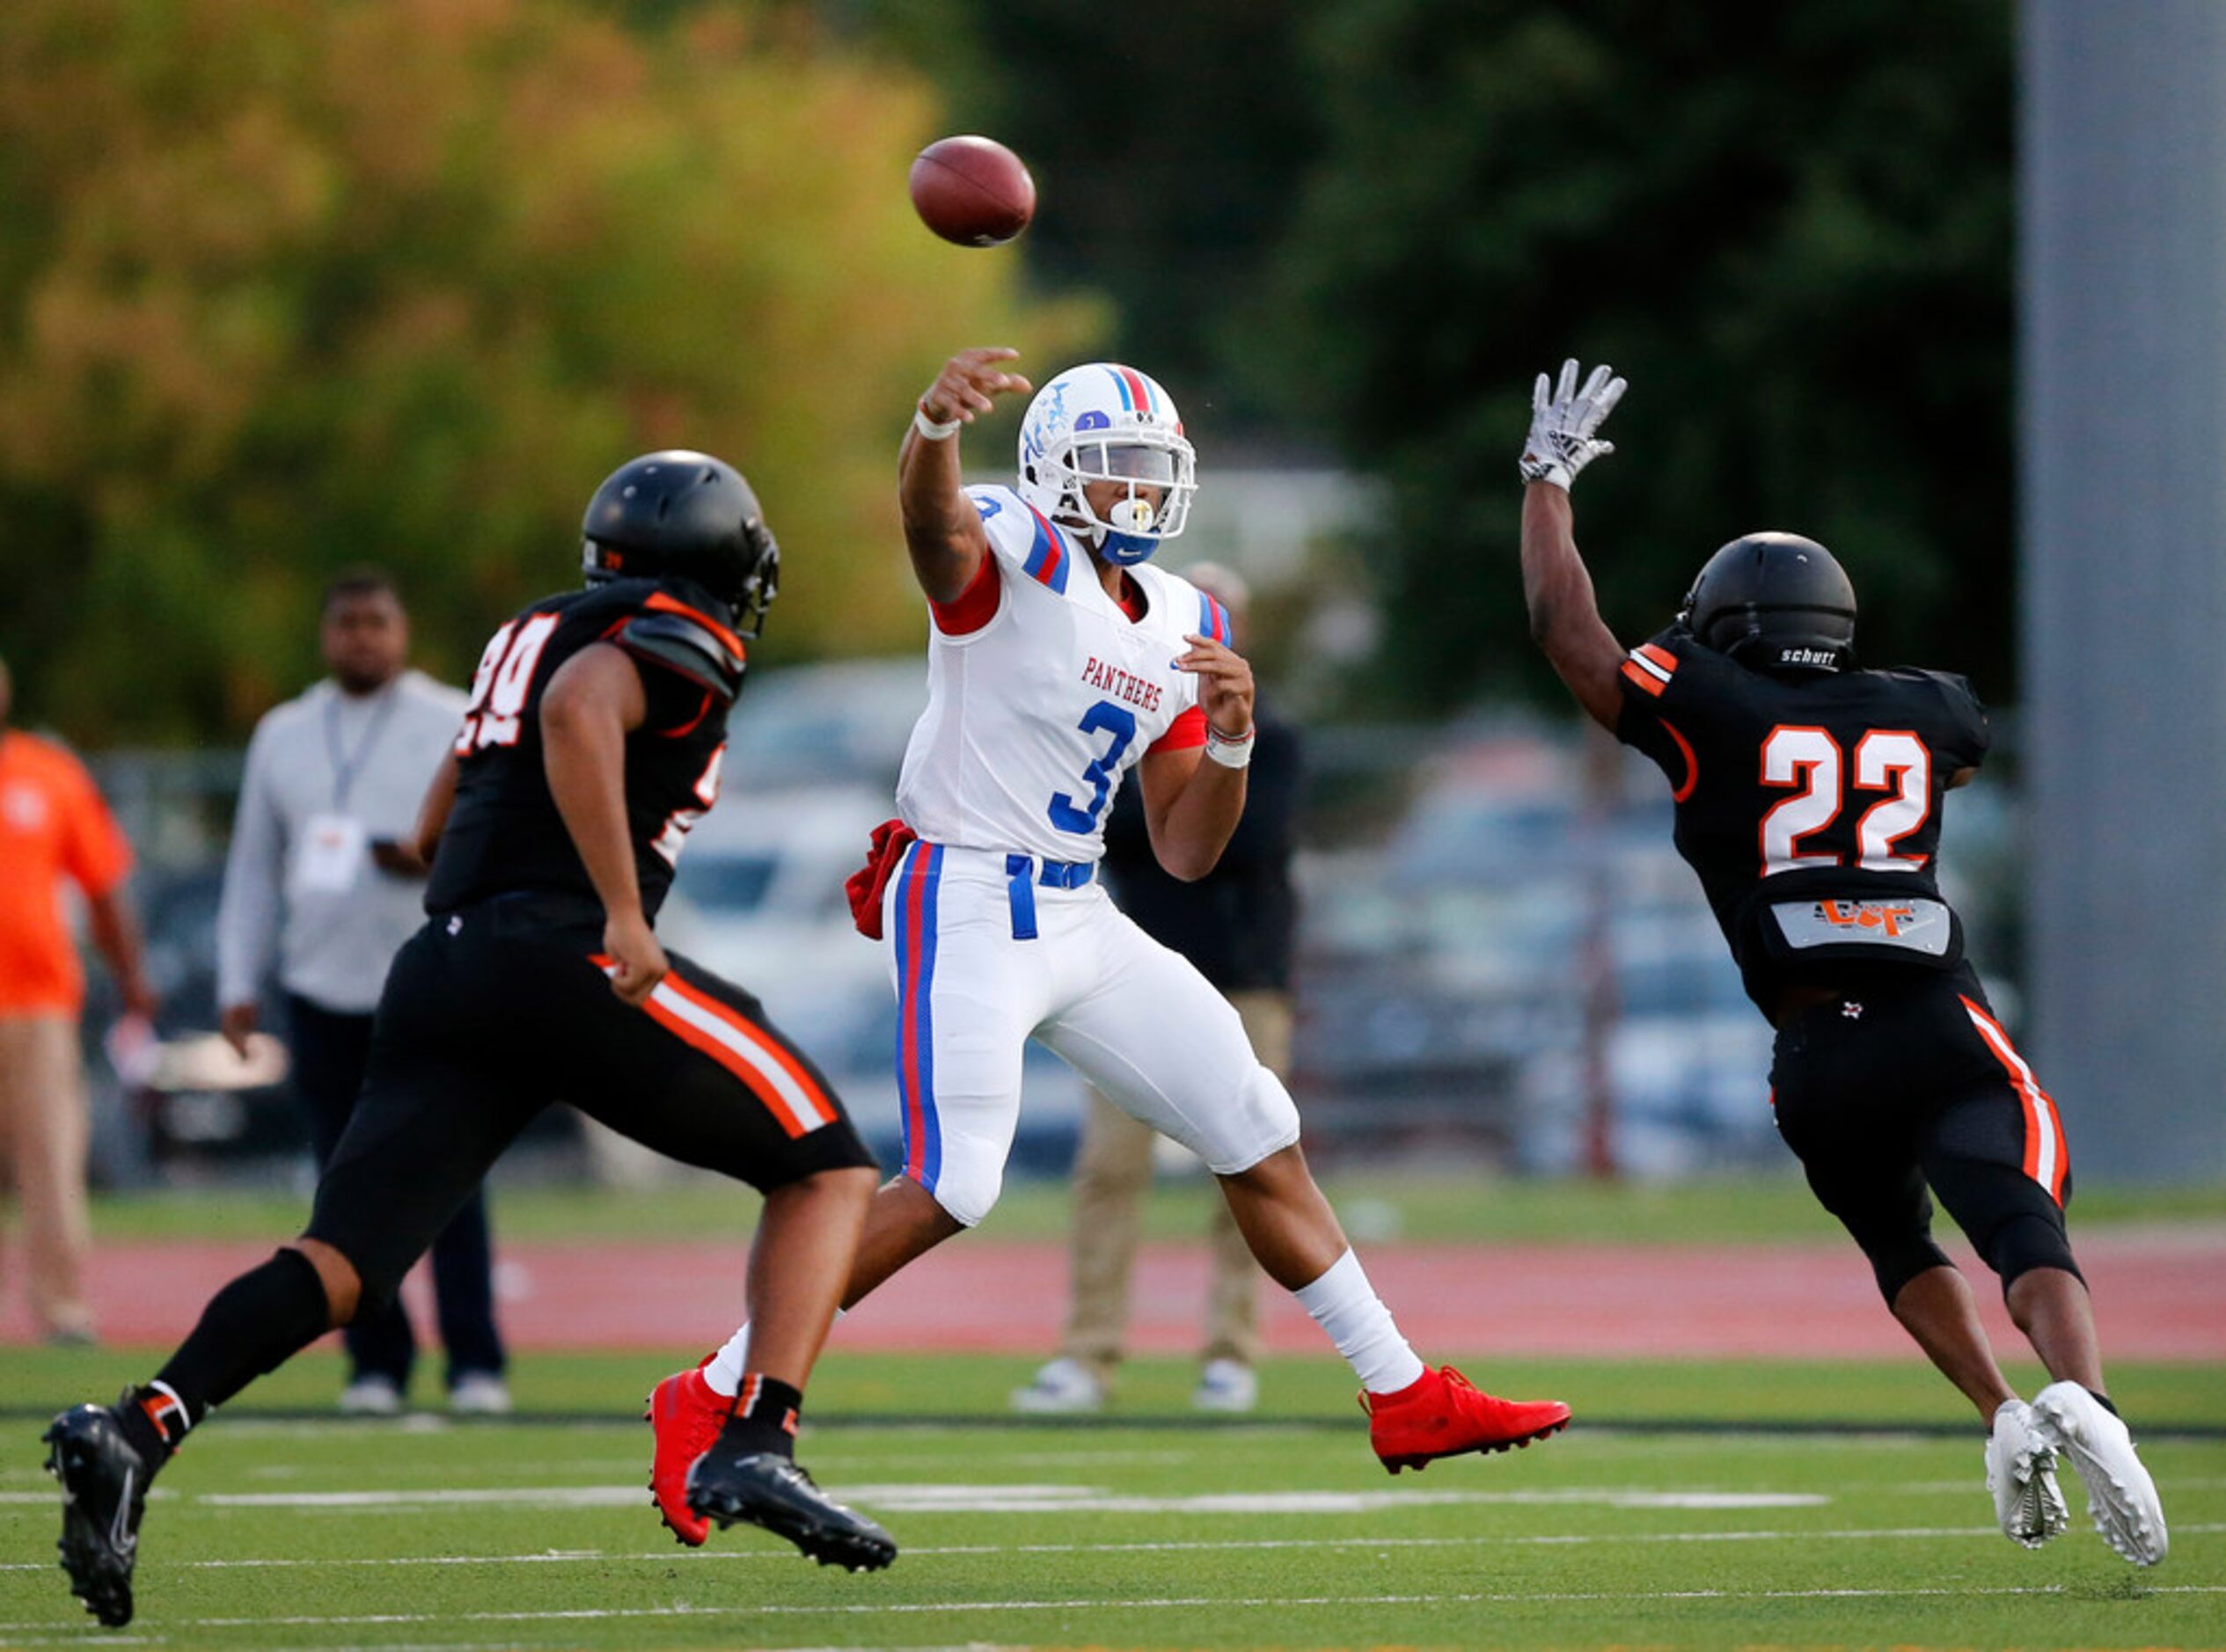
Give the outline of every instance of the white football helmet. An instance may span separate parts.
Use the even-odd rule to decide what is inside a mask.
[[[1091,363],[1070,369],[1051,380],[1034,396],[1019,435],[1019,495],[1053,521],[1077,529],[1106,559],[1125,566],[1140,562],[1183,530],[1196,486],[1194,450],[1186,439],[1174,401],[1156,382],[1135,369],[1116,363]],[[1126,485],[1126,497],[1116,501],[1105,518],[1093,511],[1084,489],[1096,480]],[[1139,490],[1155,491],[1156,501]]]

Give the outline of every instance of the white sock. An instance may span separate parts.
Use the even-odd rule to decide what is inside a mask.
[[[1387,1395],[1409,1386],[1424,1375],[1426,1369],[1398,1330],[1387,1307],[1375,1294],[1356,1254],[1349,1248],[1325,1274],[1292,1294],[1322,1327],[1370,1393]]]
[[[750,1337],[750,1324],[745,1320],[702,1371],[705,1382],[714,1393],[730,1398],[737,1394],[746,1371]],[[838,1323],[846,1312],[838,1307],[833,1319]]]
[[[703,1378],[714,1393],[730,1398],[737,1394],[746,1369],[750,1327],[746,1319],[702,1371]]]

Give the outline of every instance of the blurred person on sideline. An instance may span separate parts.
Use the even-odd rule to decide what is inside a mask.
[[[1297,727],[1255,705],[1256,742],[1244,811],[1212,872],[1191,883],[1168,876],[1153,853],[1139,788],[1124,789],[1108,816],[1103,873],[1116,903],[1152,939],[1190,959],[1235,1009],[1263,1065],[1287,1078],[1293,1020],[1290,986],[1294,903],[1290,877],[1293,819],[1302,777],[1302,745]],[[1031,1413],[1089,1412],[1102,1407],[1124,1349],[1134,1262],[1157,1134],[1092,1086],[1073,1173],[1069,1315],[1058,1355],[1011,1397],[1014,1409]],[[1212,1268],[1202,1368],[1191,1403],[1200,1410],[1242,1414],[1257,1401],[1258,1268],[1225,1201],[1215,1200],[1207,1231]],[[1234,647],[1242,649],[1248,632],[1248,587],[1233,569],[1205,562],[1185,569],[1184,578],[1228,610]]]
[[[143,975],[139,926],[122,888],[132,862],[129,847],[82,763],[58,744],[9,727],[12,684],[5,662],[0,661],[0,1152],[21,1206],[25,1277],[31,1313],[45,1340],[57,1345],[90,1345],[94,1327],[84,1291],[84,1271],[91,1244],[86,1198],[89,1113],[78,1047],[84,981],[62,903],[62,880],[74,881],[85,899],[92,938],[112,971],[128,1015],[150,1019],[157,1005]]]
[[[250,745],[225,874],[217,932],[222,1033],[244,1059],[258,1020],[259,991],[274,969],[285,1005],[293,1084],[320,1173],[329,1163],[362,1089],[380,992],[394,955],[422,923],[425,866],[410,844],[418,807],[458,732],[467,696],[407,667],[410,625],[397,588],[384,574],[362,569],[337,576],[324,591],[319,639],[329,676],[261,718]],[[495,1324],[485,1193],[476,1192],[433,1242],[431,1257],[450,1407],[461,1414],[501,1414],[510,1408],[504,1348]],[[416,1350],[409,1317],[398,1299],[348,1324],[344,1333],[350,1372],[338,1403],[349,1414],[394,1415],[404,1405]]]
[[[1774,1119],[1816,1195],[1864,1253],[1890,1312],[1982,1419],[1986,1477],[2004,1536],[2035,1549],[2069,1524],[2054,1465],[2068,1455],[2087,1488],[2091,1517],[2111,1547],[2140,1566],[2164,1559],[2168,1535],[2156,1487],[2106,1390],[2090,1295],[2068,1240],[2064,1210],[2072,1185],[2061,1116],[1995,1015],[1935,877],[1946,794],[1973,778],[1991,744],[1988,716],[1965,678],[1941,671],[1857,667],[1852,581],[1822,544],[1789,532],[1751,533],[1722,546],[1702,568],[1672,625],[1628,652],[1602,622],[1574,534],[1570,488],[1583,466],[1615,450],[1595,434],[1626,388],[1602,366],[1581,384],[1571,360],[1556,383],[1540,374],[1522,459],[1521,572],[1534,637],[1586,713],[1661,766],[1673,791],[1676,849],[1698,874],[1754,1003],[1777,1030],[1769,1078]],[[1999,1280],[2008,1312],[2052,1379],[2027,1405],[1997,1364],[1968,1283],[1931,1237],[1935,1194]]]

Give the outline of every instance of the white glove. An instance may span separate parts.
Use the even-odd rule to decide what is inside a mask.
[[[1570,358],[1562,367],[1558,385],[1550,387],[1548,375],[1539,374],[1534,389],[1534,418],[1519,467],[1525,481],[1545,481],[1567,490],[1577,473],[1593,459],[1614,452],[1613,443],[1595,439],[1594,433],[1627,390],[1627,381],[1612,376],[1607,365],[1596,367],[1579,390],[1577,385],[1578,362]]]

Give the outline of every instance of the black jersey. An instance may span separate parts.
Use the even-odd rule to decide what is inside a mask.
[[[1755,1003],[1772,1014],[1780,988],[1792,983],[1835,984],[1870,967],[1951,970],[1962,961],[1961,923],[1939,895],[1935,868],[1945,791],[1953,774],[1981,764],[1990,742],[1985,711],[1961,676],[1902,669],[1776,677],[1747,669],[1674,627],[1632,651],[1622,665],[1623,706],[1616,734],[1659,764],[1673,788],[1676,849],[1697,874]]]
[[[439,915],[502,893],[532,890],[597,896],[548,786],[539,723],[540,698],[558,669],[579,650],[601,641],[624,647],[641,669],[648,715],[625,743],[626,800],[644,911],[653,918],[670,887],[685,834],[716,800],[729,711],[743,680],[743,650],[724,607],[692,583],[629,578],[534,602],[498,629],[483,651],[455,749],[459,764],[456,799],[435,858],[425,905]]]

